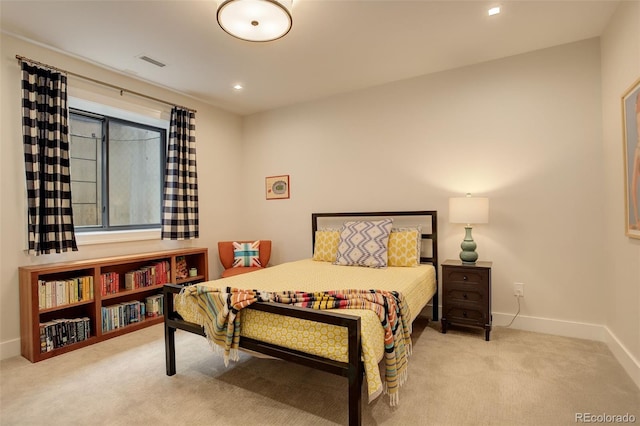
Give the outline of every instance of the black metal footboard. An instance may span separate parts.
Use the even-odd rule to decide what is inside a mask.
[[[261,302],[252,304],[246,308],[328,324],[346,327],[348,332],[348,363],[340,362],[294,350],[249,338],[242,337],[239,344],[241,348],[247,349],[316,369],[343,376],[348,379],[348,398],[349,426],[361,426],[361,389],[363,382],[364,369],[361,357],[361,317],[339,313],[334,311],[322,311],[274,303],[265,303]],[[165,344],[166,362],[166,374],[170,376],[176,374],[175,345],[175,331],[179,329],[204,336],[204,330],[200,325],[188,322],[181,319],[176,315],[174,307],[174,295],[180,292],[182,286],[171,284],[167,284],[163,287],[164,305]]]

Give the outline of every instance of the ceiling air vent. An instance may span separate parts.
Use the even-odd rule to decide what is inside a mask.
[[[159,67],[164,67],[167,65],[159,61],[149,57],[145,55],[139,57],[140,59]]]

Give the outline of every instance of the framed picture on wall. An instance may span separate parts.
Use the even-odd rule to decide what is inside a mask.
[[[282,175],[276,176],[266,177],[265,181],[266,187],[266,200],[279,199],[290,199],[290,192],[289,175]]]
[[[625,92],[622,98],[623,128],[625,183],[625,218],[626,235],[632,238],[636,238],[640,239],[640,78]]]

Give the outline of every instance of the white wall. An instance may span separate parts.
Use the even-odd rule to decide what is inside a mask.
[[[601,39],[602,64],[603,144],[604,182],[603,203],[606,207],[604,221],[604,238],[605,256],[601,265],[606,272],[601,284],[607,327],[609,332],[610,346],[617,357],[640,387],[640,240],[628,238],[624,234],[624,188],[623,145],[621,97],[640,76],[640,2],[622,2],[609,24]]]
[[[593,39],[404,81],[250,116],[244,122],[245,187],[244,210],[252,212],[244,221],[257,232],[265,228],[277,249],[276,263],[310,256],[311,252],[310,214],[322,211],[382,211],[416,209],[438,209],[441,259],[457,258],[464,227],[447,223],[448,198],[469,192],[490,197],[490,224],[473,228],[480,259],[493,261],[493,307],[495,324],[507,324],[517,307],[513,292],[513,282],[525,282],[525,296],[516,326],[603,340],[604,309],[603,304],[603,179],[599,40]],[[278,174],[291,174],[291,200],[265,201],[264,177]]]
[[[235,234],[239,204],[235,189],[227,183],[240,164],[241,117],[184,96],[147,84],[3,34],[1,38],[0,79],[1,88],[0,113],[0,145],[2,154],[0,158],[0,337],[0,358],[19,354],[19,327],[18,266],[146,252],[188,246],[210,248],[209,265],[211,277],[220,273],[216,247],[217,241]],[[15,58],[17,54],[157,98],[196,109],[196,131],[200,204],[200,239],[186,242],[173,242],[160,240],[80,246],[78,252],[37,256],[25,254],[26,224],[25,178],[22,141],[21,114],[20,66]],[[117,91],[94,85],[69,77],[69,91],[85,91],[103,99],[110,99],[116,103],[135,104],[139,109],[168,115],[169,107],[127,95],[121,99]]]

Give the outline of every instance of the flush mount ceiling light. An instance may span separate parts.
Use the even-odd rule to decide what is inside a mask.
[[[243,40],[255,42],[264,42],[278,39],[286,35],[292,27],[292,19],[290,11],[292,0],[226,0],[218,3],[217,20],[221,28],[230,35]]]

